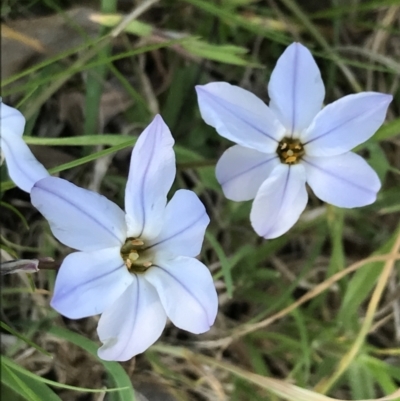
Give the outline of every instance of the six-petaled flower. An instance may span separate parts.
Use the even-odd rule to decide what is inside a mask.
[[[179,328],[195,333],[202,333],[208,330],[215,320],[218,303],[216,291],[208,268],[195,258],[200,252],[205,230],[209,222],[209,218],[203,205],[194,192],[187,190],[178,190],[167,204],[167,195],[175,176],[176,170],[172,136],[161,117],[157,116],[140,136],[132,152],[130,169],[125,194],[125,212],[103,196],[77,186],[65,180],[51,177],[37,181],[31,192],[32,203],[48,220],[53,233],[61,242],[80,251],[68,255],[63,262],[57,277],[51,305],[62,314],[73,319],[102,314],[98,326],[98,335],[103,344],[98,353],[101,358],[108,360],[127,360],[146,349],[159,338],[168,318]]]
[[[367,205],[374,202],[381,184],[376,173],[362,158],[350,150],[372,136],[383,122],[392,96],[375,92],[364,92],[346,96],[322,109],[325,91],[319,70],[309,50],[297,42],[285,49],[272,73],[268,88],[270,100],[269,107],[252,93],[241,88],[224,82],[211,83],[196,87],[201,114],[206,123],[214,127],[220,135],[237,143],[223,154],[216,166],[216,175],[226,197],[237,202],[254,199],[250,216],[252,226],[259,235],[269,239],[280,236],[293,226],[305,208],[308,200],[306,181],[319,199],[337,206],[349,208]]]

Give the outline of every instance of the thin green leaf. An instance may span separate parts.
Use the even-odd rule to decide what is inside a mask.
[[[383,125],[375,134],[372,138],[377,141],[386,140],[391,138],[400,134],[400,118],[391,121]]]
[[[10,210],[18,216],[23,224],[27,230],[29,230],[29,226],[27,221],[24,216],[20,213],[18,209],[8,203],[1,201],[0,202],[0,206],[4,207]]]
[[[101,362],[107,371],[111,380],[116,386],[120,387],[120,391],[115,394],[118,398],[119,401],[135,401],[135,396],[131,381],[129,377],[122,367],[116,362],[110,362],[102,360],[97,356],[97,352],[98,346],[90,340],[78,334],[59,327],[51,327],[49,331],[54,335],[70,342],[82,348],[92,355]]]
[[[348,283],[347,290],[344,296],[337,318],[338,322],[348,328],[354,328],[354,324],[357,324],[358,320],[358,316],[357,311],[363,301],[369,296],[370,292],[375,284],[377,279],[381,273],[384,262],[374,262],[367,264],[357,271]],[[381,248],[372,254],[374,255],[383,255],[390,251],[399,234],[400,226],[397,229],[389,239]]]
[[[221,263],[221,269],[223,274],[226,287],[227,291],[229,297],[232,297],[233,293],[233,282],[231,274],[231,265],[223,249],[215,237],[208,231],[205,236],[211,245],[218,256]]]
[[[124,387],[107,389],[95,389],[79,387],[69,385],[60,383],[44,378],[33,373],[27,370],[10,359],[2,355],[2,363],[4,364],[14,371],[42,383],[50,385],[56,387],[75,391],[80,392],[97,393],[110,392],[121,392],[128,389],[128,387]]]
[[[8,387],[28,401],[60,401],[60,398],[49,388],[44,384],[24,375],[23,375],[7,366],[4,362],[2,356],[1,369],[1,382]]]
[[[7,331],[27,344],[32,347],[39,351],[41,353],[51,358],[53,358],[52,354],[51,354],[33,342],[29,339],[19,333],[5,323],[1,321],[0,322],[0,327]]]

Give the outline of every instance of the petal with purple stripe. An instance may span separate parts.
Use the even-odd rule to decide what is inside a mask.
[[[166,315],[156,291],[152,285],[146,281],[142,275],[134,275],[132,283],[124,292],[102,315],[99,322],[97,331],[101,342],[103,343],[102,347],[98,350],[99,357],[105,360],[116,361],[125,361],[130,359],[134,356],[143,352],[155,342],[160,336],[166,324]]]
[[[2,155],[6,160],[8,172],[10,177],[18,187],[27,192],[30,192],[34,184],[39,180],[50,175],[42,164],[35,158],[31,151],[22,138],[25,124],[25,119],[21,113],[16,109],[6,105],[0,101],[0,146]]]
[[[345,153],[369,139],[384,122],[388,106],[392,99],[391,95],[373,92],[363,92],[356,94],[348,95],[326,106],[315,118],[311,125],[301,136],[301,140],[305,147],[306,154],[310,156],[319,157],[333,156]]]
[[[160,232],[167,201],[167,194],[172,184],[176,174],[175,157],[173,149],[174,141],[168,127],[158,114],[140,136],[132,152],[131,161],[125,196],[125,208],[127,215],[128,235],[134,237],[141,237],[149,239],[155,238]]]
[[[17,136],[22,137],[24,131],[25,123],[25,119],[21,112],[14,108],[3,103],[0,97],[0,137],[3,137],[3,135],[9,135],[10,132]]]
[[[67,256],[63,262],[57,276],[53,297],[51,301],[51,306],[63,315],[71,319],[77,319],[102,313],[108,307],[122,294],[132,281],[132,276],[128,271],[120,255],[120,247],[108,248],[91,252],[76,252]]]
[[[200,252],[203,241],[206,228],[210,220],[203,205],[197,196],[193,191],[185,190],[178,190],[166,206],[165,217],[160,235],[146,244],[157,253],[164,253],[174,256],[197,256]]]
[[[253,149],[243,147],[239,145],[235,145],[225,151],[219,160],[216,166],[216,176],[218,181],[221,185],[225,196],[229,199],[236,201],[244,201],[254,199],[258,190],[262,184],[267,178],[272,171],[280,162],[276,153],[267,154]]]
[[[351,152],[342,155],[324,158],[316,157],[308,157],[304,158],[304,165],[306,172],[307,181],[317,197],[336,206],[350,208],[364,206],[373,203],[381,186],[380,180],[375,172],[361,156]]]
[[[53,234],[58,240],[66,245],[81,251],[93,251],[120,245],[126,240],[126,232],[125,213],[115,204],[103,196],[96,193],[79,187],[63,179],[52,177],[47,177],[37,182],[31,192],[31,202],[43,215],[48,221]]]
[[[196,86],[199,106],[202,117],[207,124],[213,126],[220,135],[243,146],[269,153],[273,152],[276,148],[278,143],[283,137],[285,129],[274,114],[264,102],[249,91],[225,82],[215,82],[204,85],[200,85]]]
[[[265,238],[275,238],[285,233],[294,225],[305,208],[307,203],[308,197],[305,184],[305,174],[304,167],[299,164],[291,166],[284,164],[280,164],[273,171],[267,180],[263,183],[258,192],[252,206],[250,217],[251,223],[256,232],[261,236]]]
[[[208,331],[215,321],[218,307],[218,300],[212,277],[208,268],[196,259],[185,257],[178,257],[174,259],[164,260],[155,260],[154,265],[144,273],[144,278],[148,281],[156,288],[163,306],[168,316],[175,325],[180,328],[196,334],[202,333]]]
[[[321,109],[325,95],[325,90],[319,69],[310,51],[304,46],[299,43],[294,43],[288,46],[278,60],[276,66],[272,72],[268,87],[268,91],[271,98],[270,107],[275,113],[288,131],[288,136],[298,138],[301,132],[308,127],[313,119]]]

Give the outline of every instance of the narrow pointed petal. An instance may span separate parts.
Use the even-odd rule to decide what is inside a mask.
[[[275,151],[278,143],[283,137],[285,131],[284,128],[274,114],[263,101],[250,92],[239,87],[231,85],[225,82],[216,82],[205,85],[200,85],[196,86],[199,106],[202,117],[207,124],[214,127],[220,135],[240,145],[258,150],[261,152],[271,153]]]
[[[98,351],[99,357],[105,360],[116,361],[125,361],[130,359],[134,356],[143,352],[155,342],[160,336],[166,324],[166,315],[156,291],[153,286],[144,279],[142,275],[133,275],[133,281],[125,291],[114,303],[114,304],[103,313],[100,319],[97,330],[100,340],[104,344]]]
[[[305,131],[301,137],[302,141],[305,145],[306,154],[310,156],[320,157],[333,156],[348,152],[356,146],[364,142],[371,137],[384,122],[389,104],[392,100],[392,96],[380,93],[372,92],[365,92],[346,96],[325,107],[316,117],[309,128]]]
[[[25,119],[21,113],[16,109],[6,105],[0,101],[0,147],[2,155],[5,157],[8,171],[10,177],[17,186],[23,190],[29,193],[35,183],[39,180],[48,176],[49,174],[42,164],[38,162],[22,138],[25,124]]]
[[[273,170],[270,176],[263,184],[259,190],[253,203],[250,217],[252,225],[257,234],[265,238],[275,238],[280,236],[289,230],[294,225],[305,208],[307,203],[308,197],[305,185],[305,171],[303,166],[299,164],[291,166],[281,164]]]
[[[262,184],[267,178],[272,171],[280,162],[276,153],[266,154],[253,149],[247,148],[237,145],[227,149],[219,160],[216,166],[216,176],[218,181],[221,185],[225,196],[229,199],[236,201],[244,201],[254,199],[258,190]]]
[[[321,109],[325,95],[325,90],[319,69],[312,55],[308,49],[299,43],[294,43],[288,46],[278,60],[276,66],[272,72],[268,87],[269,96],[271,100],[270,107],[278,117],[287,130],[290,137],[298,138],[301,131],[308,127],[313,119]]]
[[[148,243],[149,247],[156,253],[164,253],[174,257],[180,255],[194,257],[200,253],[206,228],[210,221],[204,206],[194,192],[187,190],[178,190],[167,205],[165,213],[165,218],[160,235]]]
[[[326,158],[306,157],[304,160],[304,165],[306,172],[307,181],[317,197],[326,202],[341,207],[350,208],[368,205],[374,202],[381,185],[379,178],[375,172],[362,157],[352,152],[341,155]]]
[[[106,308],[110,307],[113,303],[125,290],[133,281],[132,275],[128,271],[120,255],[120,247],[108,248],[92,252],[76,252],[69,255],[64,260],[58,273],[55,285],[54,295],[51,301],[51,306],[61,314],[71,319],[77,319],[95,315],[103,312]]]
[[[218,300],[212,277],[210,272],[206,266],[196,259],[184,257],[180,257],[170,260],[160,260],[156,261],[154,266],[147,270],[144,276],[157,290],[163,306],[169,318],[176,326],[180,328],[196,334],[202,333],[208,331],[215,321],[218,307]]]
[[[126,231],[125,214],[118,206],[103,196],[96,193],[79,187],[63,179],[52,177],[48,177],[37,182],[31,192],[31,199],[32,203],[48,221],[55,237],[61,242],[75,249],[88,252],[121,245],[126,238]]]
[[[161,116],[157,115],[152,122],[143,132],[140,136],[132,152],[129,175],[126,188],[125,199],[125,209],[127,214],[128,230],[129,236],[136,237],[154,238],[159,234],[161,227],[160,222],[163,218],[167,201],[167,194],[174,180],[176,172],[175,159],[175,155],[173,149],[174,141],[168,127],[164,122]]]

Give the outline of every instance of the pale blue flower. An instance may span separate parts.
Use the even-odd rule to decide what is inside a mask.
[[[18,110],[3,103],[0,97],[0,143],[1,159],[5,157],[9,175],[16,185],[25,191],[29,193],[35,182],[49,175],[47,171],[42,164],[38,162],[24,141],[22,136],[24,131],[25,119]]]
[[[284,51],[272,73],[268,88],[270,100],[269,107],[253,94],[239,87],[223,82],[218,82],[196,87],[201,114],[206,123],[214,127],[220,135],[237,143],[223,154],[216,166],[216,175],[226,197],[237,202],[254,199],[250,219],[253,227],[258,234],[266,238],[275,238],[283,234],[294,225],[305,208],[308,198],[305,183],[309,185],[317,197],[336,206],[350,208],[367,205],[374,202],[381,185],[377,175],[364,159],[349,150],[370,138],[384,121],[388,106],[392,99],[391,95],[374,92],[364,92],[346,96],[322,109],[325,91],[319,70],[309,50],[298,43],[293,43]]]
[[[209,330],[216,317],[218,301],[212,277],[207,267],[194,257],[200,253],[205,231],[210,220],[204,207],[194,192],[187,190],[178,190],[167,204],[167,194],[176,175],[175,157],[173,149],[174,141],[168,128],[158,115],[140,136],[132,152],[130,169],[125,194],[125,212],[105,197],[58,178],[49,177],[37,182],[31,192],[32,204],[48,219],[53,234],[64,244],[80,251],[67,256],[59,271],[51,304],[58,312],[73,320],[102,313],[98,327],[98,335],[103,344],[98,353],[101,358],[107,360],[127,360],[144,351],[159,338],[168,318],[178,327],[196,334]]]

